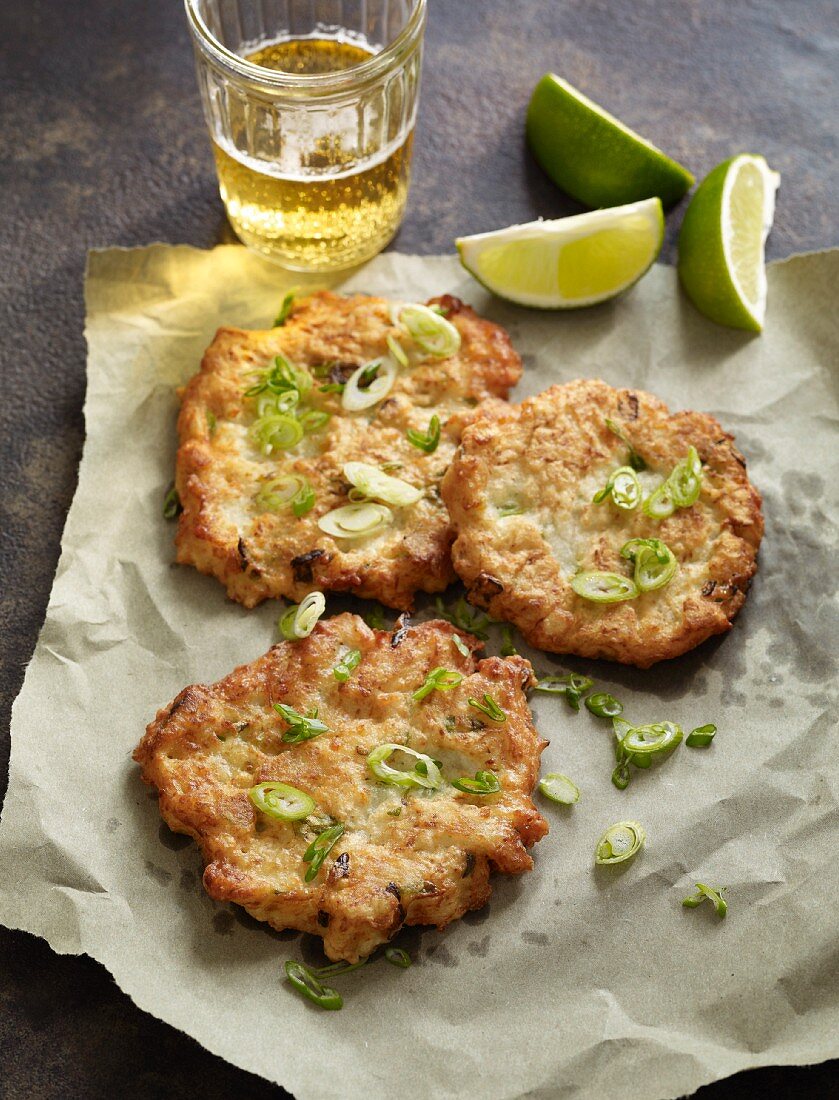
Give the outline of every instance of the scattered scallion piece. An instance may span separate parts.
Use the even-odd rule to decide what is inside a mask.
[[[342,405],[345,410],[351,412],[361,411],[382,401],[389,393],[395,381],[399,365],[390,355],[371,361],[357,368],[345,383],[342,395]]]
[[[482,795],[498,793],[502,788],[498,778],[493,772],[486,770],[477,770],[474,779],[467,777],[462,777],[452,780],[452,786],[465,793],[476,795]]]
[[[628,456],[627,461],[629,466],[636,471],[642,471],[647,468],[644,460],[638,453],[633,446],[625,433],[613,420],[606,418],[605,422],[608,429],[622,441],[628,448]]]
[[[350,649],[336,664],[333,669],[333,675],[336,680],[340,682],[346,682],[349,678],[352,672],[359,664],[362,658],[361,650],[357,649]]]
[[[697,893],[683,899],[682,906],[694,909],[707,899],[712,903],[718,917],[723,920],[727,913],[727,902],[723,899],[722,894],[726,888],[714,889],[702,883],[695,883]]]
[[[513,632],[512,627],[508,624],[503,624],[502,629],[502,644],[498,653],[503,657],[517,656],[518,652],[513,643]]]
[[[461,673],[438,666],[429,672],[422,686],[412,693],[413,701],[419,702],[434,691],[449,691],[456,687],[462,682],[463,678]]]
[[[367,763],[370,770],[377,779],[390,785],[406,788],[417,786],[427,789],[438,789],[442,784],[442,775],[438,766],[432,758],[405,746],[394,743],[385,743],[370,752],[367,757]],[[399,770],[385,763],[393,753],[399,751],[414,758],[416,762],[412,771]]]
[[[691,747],[708,747],[712,742],[718,728],[714,724],[710,723],[694,729],[690,732],[685,741],[686,746]]]
[[[439,445],[441,430],[439,417],[435,414],[430,418],[428,430],[424,433],[414,429],[408,429],[405,436],[412,445],[428,454],[434,453]]]
[[[319,592],[312,592],[306,596],[300,604],[289,607],[281,617],[278,624],[281,635],[286,641],[293,641],[300,640],[310,635],[320,617],[324,613],[326,604],[324,595]]]
[[[634,510],[641,501],[641,486],[635,471],[630,465],[619,468],[611,474],[605,487],[597,492],[592,499],[594,504],[600,504],[610,498],[615,505],[623,510]]]
[[[485,693],[483,696],[483,703],[472,697],[468,698],[468,705],[476,709],[484,714],[492,721],[500,724],[506,722],[506,714],[489,694]]]
[[[409,364],[408,357],[399,341],[391,334],[388,334],[386,341],[387,346],[390,352],[393,357],[402,368],[407,368]]]
[[[646,838],[645,830],[639,823],[628,821],[614,824],[607,829],[598,842],[595,854],[595,864],[600,865],[611,865],[621,863],[633,858],[644,845]]]
[[[363,617],[366,623],[371,629],[380,630],[386,629],[386,622],[383,609],[380,604],[374,604],[364,613]]]
[[[167,491],[165,495],[162,510],[162,514],[165,520],[172,520],[176,518],[182,509],[180,498],[173,483]]]
[[[551,675],[540,678],[534,688],[537,693],[563,695],[573,710],[579,711],[581,697],[594,686],[591,678],[573,673],[562,675]]]
[[[317,717],[318,713],[317,708],[312,708],[306,715],[302,715],[293,708],[283,703],[274,703],[273,707],[283,718],[289,726],[282,739],[286,743],[300,743],[314,738],[329,731],[329,727]]]
[[[628,731],[622,740],[622,744],[626,752],[631,755],[634,761],[639,756],[647,756],[670,753],[680,744],[683,738],[683,730],[673,722],[663,722],[634,727]]]
[[[318,526],[324,532],[336,538],[351,540],[365,538],[380,531],[392,522],[393,516],[389,508],[383,504],[367,502],[355,502],[331,510],[317,520]]]
[[[304,819],[314,812],[317,804],[309,794],[290,785],[276,781],[261,782],[248,790],[248,796],[255,807],[267,816],[279,820],[291,822]]]
[[[634,563],[634,581],[641,592],[651,591],[663,587],[674,577],[678,567],[675,555],[665,543],[657,539],[649,539],[633,538],[624,544],[620,552],[622,557]]]
[[[312,409],[308,409],[299,413],[297,418],[305,434],[311,434],[322,429],[331,420],[331,414],[321,410]]]
[[[689,507],[698,500],[701,490],[702,466],[696,447],[690,446],[686,458],[680,461],[670,474],[668,479],[675,504],[679,508]]]
[[[316,972],[300,963],[289,959],[285,964],[285,971],[287,979],[297,991],[321,1008],[328,1010],[340,1010],[343,1005],[343,999],[338,992],[321,982]]]
[[[565,805],[575,804],[580,798],[580,790],[569,778],[561,773],[553,772],[545,775],[539,783],[539,790],[545,797],[554,802]]]
[[[414,486],[403,480],[383,472],[380,468],[369,463],[353,461],[344,463],[343,468],[344,475],[351,485],[361,493],[364,500],[377,500],[400,507],[414,504],[422,498],[423,490]]]
[[[423,352],[436,358],[447,358],[457,353],[461,344],[461,337],[457,328],[437,311],[422,304],[410,304],[402,307],[399,312],[399,321],[407,330],[417,347]]]
[[[463,631],[483,640],[487,640],[488,636],[487,628],[490,623],[490,619],[473,608],[468,603],[462,596],[451,609],[447,609],[441,597],[437,596],[435,603],[435,608],[438,616]]]
[[[291,289],[284,297],[274,320],[272,327],[282,327],[285,323],[292,310],[295,298],[295,291]]]
[[[601,692],[590,694],[585,700],[585,704],[588,710],[593,714],[599,717],[613,718],[620,715],[623,711],[623,707],[622,703],[609,693]]]
[[[470,651],[457,633],[451,636],[453,644],[461,656],[468,658],[470,655]]]
[[[296,417],[287,413],[270,413],[255,419],[249,430],[250,437],[265,455],[271,454],[275,450],[287,450],[293,448],[304,438],[304,427]]]
[[[570,583],[573,590],[580,596],[590,601],[602,603],[615,603],[636,598],[639,594],[639,589],[632,579],[613,572],[599,571],[583,571],[578,573],[572,578]]]
[[[384,955],[387,962],[401,969],[408,969],[412,964],[412,960],[406,951],[402,948],[390,946],[385,949]]]
[[[316,496],[307,479],[301,475],[291,474],[272,478],[263,483],[256,495],[255,500],[258,506],[275,513],[289,506],[295,516],[300,517],[306,514],[314,507]]]
[[[311,882],[316,878],[325,859],[345,830],[344,824],[338,823],[321,832],[305,851],[302,857],[303,862],[310,864],[304,876],[305,882]]]
[[[517,515],[522,515],[524,512],[524,507],[519,503],[511,501],[508,503],[498,506],[497,511],[500,518],[505,518]]]

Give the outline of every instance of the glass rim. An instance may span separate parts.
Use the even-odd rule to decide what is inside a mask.
[[[204,53],[231,74],[273,89],[288,91],[344,91],[383,74],[404,56],[421,35],[424,26],[427,0],[413,0],[413,6],[406,24],[390,44],[360,64],[332,72],[312,74],[295,74],[270,69],[254,64],[225,47],[207,26],[198,9],[200,0],[183,0],[188,20],[194,39]]]

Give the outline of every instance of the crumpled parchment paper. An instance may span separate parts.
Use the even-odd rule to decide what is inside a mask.
[[[13,714],[11,779],[0,829],[0,920],[45,937],[57,952],[89,954],[105,965],[136,1003],[241,1067],[283,1084],[300,1100],[472,1097],[660,1100],[753,1065],[814,1062],[839,1054],[839,834],[835,675],[839,642],[834,584],[837,536],[836,458],[839,251],[795,257],[770,267],[768,324],[760,338],[712,326],[679,295],[675,271],[657,265],[630,295],[600,308],[566,314],[523,311],[488,298],[451,257],[380,256],[345,286],[412,300],[448,290],[508,327],[526,365],[518,397],[582,375],[651,390],[674,406],[707,410],[734,432],[766,501],[767,532],[752,593],[731,635],[647,672],[530,654],[538,670],[583,669],[620,697],[634,722],[673,719],[687,729],[713,720],[720,729],[709,750],[681,749],[661,767],[638,773],[624,793],[611,786],[612,736],[607,724],[552,697],[533,697],[539,729],[552,740],[542,763],[572,776],[584,793],[573,809],[544,805],[552,833],[535,849],[536,871],[516,879],[497,878],[491,904],[445,931],[412,931],[403,939],[417,963],[405,973],[379,962],[340,981],[346,1008],[327,1014],[296,998],[282,980],[282,962],[312,948],[293,934],[277,934],[202,894],[197,849],[164,827],[129,755],[156,709],[192,681],[210,682],[263,653],[275,639],[276,604],[249,611],[227,601],[218,582],[173,564],[172,530],[160,509],[175,455],[176,386],[192,375],[217,325],[267,326],[290,279],[235,245],[208,252],[158,245],[91,254],[87,285],[89,359],[85,450],[46,621]],[[606,826],[636,818],[648,831],[647,849],[626,868],[593,868],[594,845]],[[696,880],[728,887],[729,917],[680,906]]]

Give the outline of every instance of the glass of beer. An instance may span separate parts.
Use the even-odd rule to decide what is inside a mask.
[[[251,249],[291,270],[311,272],[333,271],[357,265],[379,252],[395,234],[404,213],[409,181],[412,140],[417,108],[426,0],[184,0],[196,54],[199,87],[212,140],[222,200],[236,235]]]

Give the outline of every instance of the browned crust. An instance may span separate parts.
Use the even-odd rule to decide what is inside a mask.
[[[443,483],[442,493],[457,531],[452,559],[474,602],[517,626],[531,645],[551,651],[614,660],[643,667],[685,653],[712,635],[727,631],[746,598],[763,532],[760,493],[749,483],[744,460],[729,435],[712,416],[694,412],[671,413],[659,399],[641,391],[613,388],[600,381],[580,380],[553,387],[494,418],[481,418],[464,432],[460,449]],[[610,504],[594,505],[590,499],[615,467],[626,463],[627,449],[605,424],[606,417],[616,420],[660,480],[695,446],[703,463],[703,489],[698,503],[658,523],[637,510],[623,513]],[[604,606],[577,597],[568,583],[578,568],[629,572],[618,551],[632,537],[659,537],[675,552],[681,569],[667,587],[627,602]],[[524,515],[500,518],[495,507],[504,493],[514,494],[526,504]]]
[[[309,404],[332,414],[329,426],[292,450],[265,458],[247,439],[246,427],[253,419],[253,402],[242,399],[256,371],[266,368],[278,353],[299,367],[338,362],[345,373],[385,352],[388,333],[396,335],[385,299],[358,295],[348,297],[322,292],[297,301],[285,326],[261,332],[222,327],[203,357],[200,370],[185,387],[178,424],[179,442],[175,483],[183,507],[176,538],[177,560],[219,578],[232,598],[250,607],[272,596],[298,600],[312,590],[350,591],[397,608],[411,608],[415,591],[441,591],[455,579],[449,554],[453,535],[438,488],[464,427],[481,403],[500,403],[521,375],[521,364],[506,333],[451,296],[440,299],[463,338],[460,353],[446,360],[427,360],[400,374],[390,395],[373,414],[344,415],[339,398],[314,391]],[[422,501],[408,509],[401,509],[386,535],[365,543],[340,543],[318,530],[317,518],[348,500],[341,467],[348,460],[399,464],[396,475],[427,491]],[[258,509],[253,498],[267,478],[290,472],[306,475],[318,495],[315,510],[300,518]],[[425,430],[436,412],[444,427],[438,451],[428,456],[406,441],[407,429]],[[306,558],[303,572],[294,562]]]
[[[524,658],[464,658],[452,643],[453,628],[440,620],[405,627],[401,634],[370,630],[358,616],[346,614],[319,623],[310,637],[297,643],[282,643],[212,686],[191,685],[157,713],[135,752],[144,780],[158,789],[161,814],[171,829],[196,838],[205,860],[204,886],[214,899],[236,902],[277,929],[297,929],[321,936],[328,956],[355,961],[394,935],[403,924],[434,924],[441,927],[488,900],[490,868],[517,874],[533,867],[527,849],[547,833],[548,825],[531,800],[544,744],[534,728],[524,690],[532,681],[532,669]],[[408,734],[412,747],[442,760],[447,779],[488,767],[501,778],[502,793],[487,797],[469,796],[449,786],[429,797],[377,784],[367,769],[366,754],[379,743],[404,743]],[[324,824],[274,822],[255,810],[246,793],[253,784],[277,779],[311,792],[321,813],[348,826],[314,883],[304,883],[301,855]],[[282,742],[285,725],[270,705],[281,700],[302,713],[315,705],[331,732],[298,745]],[[462,672],[465,681],[451,692],[436,692],[418,704],[410,695],[438,664]],[[466,701],[489,691],[508,716],[502,725],[485,720]],[[363,661],[345,684],[335,680],[331,670],[346,647],[362,649]],[[479,640],[461,634],[471,651],[482,648]]]

